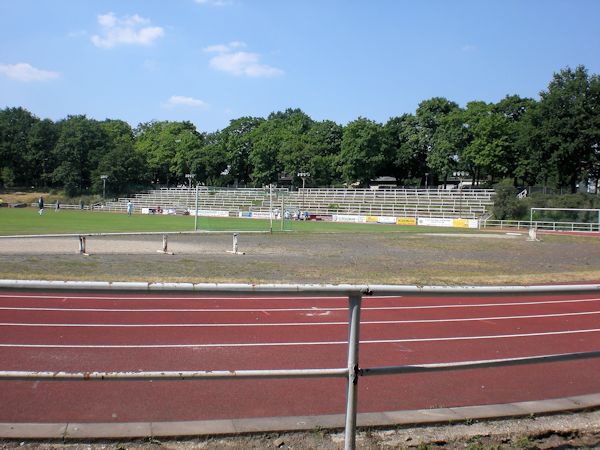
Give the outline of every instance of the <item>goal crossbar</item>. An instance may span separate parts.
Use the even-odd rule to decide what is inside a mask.
[[[587,212],[598,212],[598,222],[600,225],[600,209],[573,208],[559,208],[539,207],[532,207],[530,210],[530,223],[533,223],[533,215],[534,211],[566,211]]]

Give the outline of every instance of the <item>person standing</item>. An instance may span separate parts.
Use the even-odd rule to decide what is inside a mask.
[[[39,211],[39,215],[42,215],[44,212],[44,201],[42,196],[40,196],[38,202]]]
[[[56,200],[55,207],[55,212],[58,212],[60,209],[60,201],[58,200]]]
[[[133,204],[130,199],[129,201],[128,199],[127,208],[127,213],[130,217],[132,215],[133,209]]]

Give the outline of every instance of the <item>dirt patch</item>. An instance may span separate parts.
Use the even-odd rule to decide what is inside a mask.
[[[77,238],[42,238],[0,239],[0,278],[65,280],[208,282],[303,283],[476,284],[508,284],[583,281],[600,281],[600,238],[545,235],[540,242],[528,242],[525,235],[506,238],[474,238],[470,236],[441,236],[409,233],[361,234],[289,234],[239,235],[239,249],[245,255],[234,255],[226,251],[232,250],[232,236],[228,234],[169,236],[168,248],[174,255],[161,254],[162,239],[160,235],[136,237],[88,237],[87,244],[88,257],[78,254],[79,242]]]
[[[46,201],[48,195],[47,193],[35,192],[15,192],[13,193],[4,193],[0,194],[0,201],[8,204],[21,203],[25,203],[27,204],[37,202],[40,196],[43,196]]]
[[[522,419],[465,422],[434,426],[400,427],[393,429],[364,429],[357,432],[356,447],[365,450],[388,449],[444,449],[448,450],[513,449],[589,449],[600,448],[600,411],[591,411],[574,414],[561,414],[546,416],[530,416]],[[336,450],[344,448],[343,432],[315,429],[308,432],[288,433],[270,433],[254,435],[196,437],[187,439],[148,439],[123,442],[113,441],[65,442],[29,441],[0,441],[0,449],[48,450],[53,449],[83,450],[120,449],[124,450],[161,449],[183,450],[200,449],[212,450],[227,449],[310,449]]]

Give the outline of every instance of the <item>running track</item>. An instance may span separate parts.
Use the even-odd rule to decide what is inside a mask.
[[[196,294],[119,294],[0,291],[0,370],[47,371],[141,371],[220,370],[345,367],[347,354],[347,302],[346,298],[283,297],[209,297]],[[490,359],[600,350],[600,294],[576,294],[547,296],[457,297],[364,297],[361,319],[360,366],[367,367]],[[345,379],[294,380],[252,380],[40,382],[0,381],[0,422],[113,422],[178,421],[334,414],[345,412]],[[359,387],[359,413],[502,403],[564,397],[600,392],[600,358],[570,362],[518,367],[360,378]]]

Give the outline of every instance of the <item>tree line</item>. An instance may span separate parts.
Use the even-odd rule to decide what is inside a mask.
[[[75,114],[59,121],[40,119],[22,107],[11,107],[0,110],[0,184],[7,188],[21,186],[60,189],[70,196],[102,192],[102,175],[107,175],[106,193],[123,194],[154,185],[174,186],[189,183],[186,174],[192,174],[195,182],[219,186],[262,186],[280,181],[283,174],[297,186],[302,184],[297,173],[308,172],[307,186],[366,185],[378,176],[393,176],[399,185],[418,186],[444,184],[458,171],[467,172],[477,186],[490,186],[502,179],[510,179],[514,186],[542,185],[552,187],[566,187],[574,193],[579,182],[600,179],[600,77],[581,66],[574,69],[566,68],[555,74],[537,100],[509,94],[497,103],[471,101],[464,108],[441,96],[422,101],[414,114],[404,114],[381,123],[360,116],[344,126],[330,120],[316,121],[299,109],[274,112],[266,118],[243,117],[232,120],[227,128],[214,132],[200,132],[191,122],[151,121],[132,128],[126,121],[115,119],[99,121]]]

